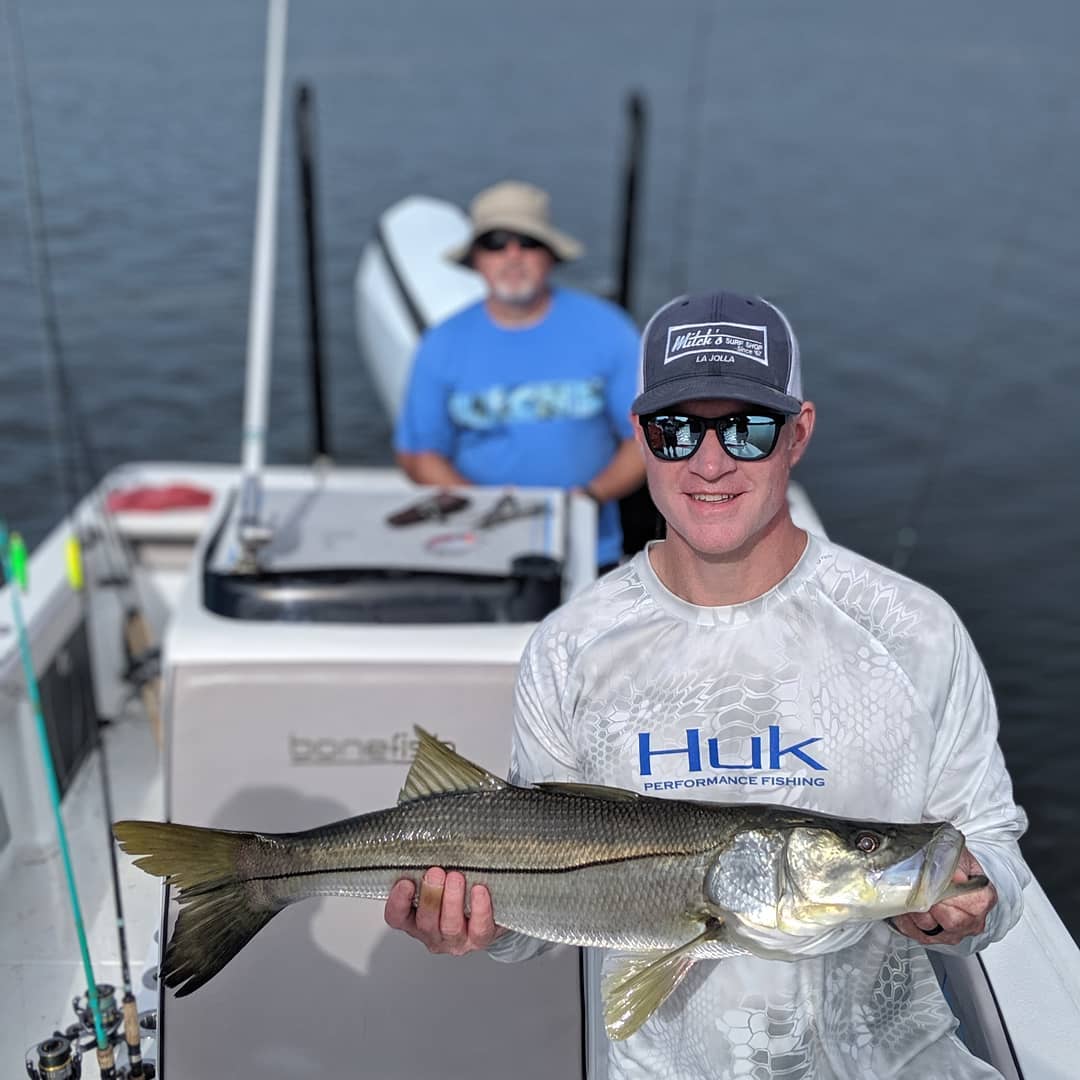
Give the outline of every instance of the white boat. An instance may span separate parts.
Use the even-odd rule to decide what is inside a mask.
[[[410,195],[383,212],[374,235],[362,251],[354,281],[356,331],[360,350],[387,415],[395,416],[403,399],[414,350],[421,333],[484,296],[486,291],[482,278],[475,271],[447,261],[442,254],[467,240],[470,227],[465,211],[451,202],[429,196]]]
[[[408,766],[411,724],[420,721],[496,772],[508,758],[510,693],[517,657],[537,617],[593,579],[595,519],[591,502],[553,490],[510,492],[528,513],[487,529],[482,520],[508,492],[469,488],[470,505],[455,514],[396,528],[386,519],[424,494],[391,469],[267,468],[246,458],[241,464],[133,463],[108,475],[33,552],[21,609],[64,789],[63,806],[97,982],[120,983],[104,815],[92,723],[95,714],[114,719],[105,733],[115,817],[158,817],[237,828],[296,829],[393,803]],[[594,959],[569,948],[545,960],[507,968],[476,956],[450,964],[382,927],[380,905],[333,898],[289,908],[200,993],[178,1001],[156,985],[157,943],[172,911],[168,896],[124,859],[120,880],[138,1006],[157,1021],[143,1048],[165,1080],[240,1073],[277,1078],[356,1073],[396,1080],[427,1074],[485,1080],[513,1055],[516,1077],[604,1076],[604,1041],[582,999],[595,988]],[[87,989],[63,881],[8,583],[0,592],[0,976],[15,991],[0,1014],[0,1060],[14,1073],[46,1037],[73,1024],[71,1000]],[[1022,920],[1006,939],[973,958],[945,958],[938,971],[968,1046],[1011,1080],[1073,1080],[1080,1055],[1080,953],[1036,881],[1031,883]],[[387,408],[400,396],[418,326],[409,305],[433,321],[476,296],[476,280],[439,259],[465,224],[459,208],[416,196],[391,208],[358,270],[358,321]],[[161,744],[142,710],[154,687],[151,652],[132,657],[127,608],[135,595],[161,653]],[[207,493],[207,506],[106,511],[110,492],[164,492],[176,484]],[[247,430],[264,428],[267,369],[249,366]],[[88,589],[78,594],[69,583],[65,543],[72,529],[82,536]],[[801,489],[792,491],[792,513],[803,527],[825,531]],[[265,327],[270,313],[255,301],[252,322]],[[82,1074],[97,1075],[92,1054],[86,1054]]]
[[[61,525],[34,551],[23,605],[35,663],[60,733],[79,726],[77,683],[80,664],[94,668],[99,711],[118,720],[106,733],[116,816],[168,817],[271,829],[300,827],[391,802],[406,769],[399,733],[419,714],[493,769],[506,766],[509,678],[529,624],[390,625],[229,620],[206,610],[203,576],[210,545],[241,477],[238,467],[138,464],[109,475],[103,486],[110,490],[187,483],[214,493],[208,509],[120,513],[113,523],[135,555],[135,573],[165,650],[165,752],[160,756],[148,723],[124,682],[123,601],[116,588],[91,588],[86,609],[68,584],[63,553],[67,527]],[[378,1048],[367,1025],[388,1029],[404,1004],[420,1009],[449,968],[380,930],[378,905],[328,899],[287,913],[212,983],[184,1002],[163,999],[166,1080],[205,1075],[228,1062],[268,1076],[305,1075]],[[0,601],[0,809],[6,823],[0,855],[0,978],[16,992],[0,1015],[0,1055],[15,1070],[31,1045],[73,1022],[69,1000],[85,991],[13,632],[7,585]],[[1007,937],[975,957],[948,959],[940,972],[968,1045],[1010,1078],[1072,1079],[1080,1046],[1080,953],[1036,881],[1026,890],[1024,918]],[[567,994],[560,977],[577,986],[577,969],[542,971],[531,990],[553,998],[541,1032],[514,1028],[536,966],[474,965],[472,973],[498,996],[482,1026],[461,1030],[438,1050],[446,1075],[477,1075],[472,1051],[478,1038],[541,1039],[540,1075],[550,1075],[555,1061],[581,1072],[581,1014],[578,993]],[[96,758],[90,756],[74,772],[63,801],[98,980],[119,984]],[[161,896],[153,881],[123,863],[123,893],[141,1009],[157,1008],[156,988],[137,979],[152,972]],[[361,503],[414,492],[389,470],[336,470],[326,482],[303,468],[267,472],[268,492],[360,492]],[[403,1029],[386,1042],[403,1064],[367,1075],[411,1077],[420,1060],[402,1052]],[[113,574],[104,541],[86,551],[90,581]],[[101,532],[98,501],[87,499],[74,517],[82,532]],[[356,1003],[374,977],[385,1004],[368,1020]],[[450,1032],[437,1022],[421,1040],[409,1018],[410,1048],[419,1052]],[[366,936],[367,944],[344,956],[341,941]],[[168,1054],[193,1041],[173,1072]],[[386,759],[384,765],[362,765],[373,753]],[[178,1005],[196,1010],[181,1018]]]

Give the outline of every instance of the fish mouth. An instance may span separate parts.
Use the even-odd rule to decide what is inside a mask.
[[[964,847],[964,836],[950,825],[943,825],[935,834],[925,849],[923,865],[916,886],[911,893],[909,911],[926,911],[936,903],[951,883]]]
[[[917,911],[926,911],[936,903],[952,881],[952,876],[959,862],[964,843],[963,835],[950,825],[944,824],[936,829],[928,843],[903,860],[889,866],[876,876],[875,885],[878,897],[890,907],[896,906],[895,914]]]

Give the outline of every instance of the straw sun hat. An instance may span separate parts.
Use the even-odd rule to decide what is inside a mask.
[[[555,228],[550,221],[550,199],[547,193],[534,185],[508,179],[482,191],[470,203],[471,234],[466,242],[446,252],[445,257],[452,261],[468,265],[472,247],[476,238],[492,230],[503,229],[522,234],[538,240],[551,250],[558,261],[569,261],[579,258],[584,252],[583,246],[576,240]]]

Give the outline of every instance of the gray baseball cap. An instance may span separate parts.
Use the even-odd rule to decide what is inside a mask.
[[[632,405],[633,414],[652,413],[692,399],[732,399],[759,405],[787,414],[798,414],[803,402],[798,340],[781,309],[761,297],[746,297],[728,291],[678,297],[664,305],[650,319],[642,335],[639,393]]]

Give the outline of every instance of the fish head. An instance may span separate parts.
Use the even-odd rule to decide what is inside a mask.
[[[964,835],[947,823],[889,824],[794,814],[774,822],[760,822],[738,833],[713,862],[706,879],[706,899],[726,915],[735,917],[744,927],[807,937],[843,923],[877,920],[911,911],[925,911],[947,894],[964,845]]]
[[[787,834],[783,860],[783,895],[779,906],[781,923],[820,928],[847,922],[876,920],[913,911],[926,911],[947,893],[964,847],[964,835],[948,823],[902,824],[836,821],[824,826],[792,828]]]

